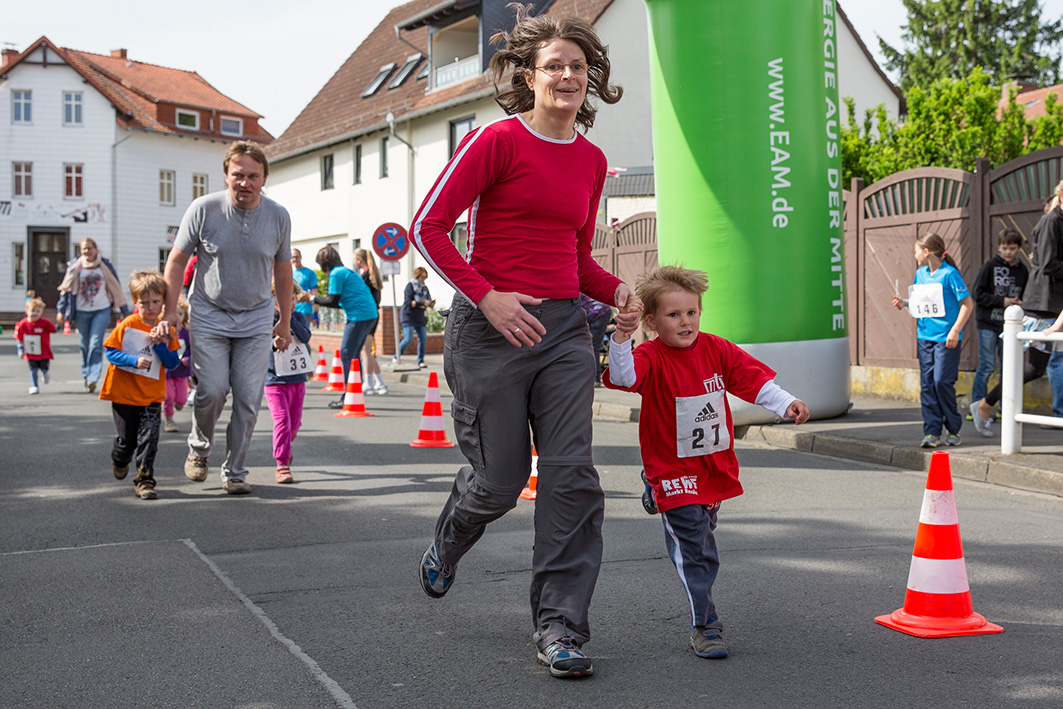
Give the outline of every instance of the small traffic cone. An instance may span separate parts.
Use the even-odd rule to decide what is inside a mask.
[[[874,619],[880,624],[917,637],[947,637],[997,633],[1004,632],[1002,627],[988,622],[973,610],[961,541],[948,452],[933,452],[916,536],[903,608]]]
[[[329,369],[323,350],[323,346],[319,344],[319,356],[315,370],[310,380],[311,381],[328,381]]]
[[[342,361],[340,357],[340,350],[337,349],[332,360],[326,386],[322,388],[322,391],[329,392],[340,392],[345,391],[344,380],[342,368]]]
[[[534,501],[536,499],[537,477],[537,467],[538,455],[535,447],[533,444],[531,472],[527,487],[520,493],[520,498]]]
[[[344,399],[342,411],[336,413],[333,417],[366,417],[375,415],[366,411],[360,376],[360,365],[358,359],[352,359],[348,382]]]
[[[71,326],[69,320],[64,320],[64,324],[62,334],[64,335],[68,335],[72,334]]]
[[[420,425],[417,439],[409,443],[413,447],[454,447],[453,443],[446,438],[437,373],[430,372]]]

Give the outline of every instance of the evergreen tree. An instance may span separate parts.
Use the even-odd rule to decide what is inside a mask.
[[[1058,83],[1060,74],[1060,44],[1063,39],[1063,19],[1044,22],[1039,0],[903,0],[908,13],[908,22],[902,33],[904,47],[898,49],[879,39],[887,68],[898,72],[901,87],[905,92],[914,87],[928,88],[935,80],[945,78],[962,79],[978,66],[999,86],[1010,78],[1022,78],[1045,86]]]

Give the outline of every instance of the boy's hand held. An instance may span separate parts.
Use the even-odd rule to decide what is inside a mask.
[[[150,369],[152,361],[151,358],[145,357],[138,357],[137,364],[137,368],[146,370]]]
[[[810,419],[810,412],[805,402],[798,399],[791,403],[786,410],[786,417],[794,420],[795,424],[799,425]]]

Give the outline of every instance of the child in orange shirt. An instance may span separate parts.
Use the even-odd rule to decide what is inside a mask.
[[[113,472],[117,479],[126,478],[131,460],[135,459],[137,470],[134,491],[139,498],[147,500],[157,498],[153,469],[158,446],[161,417],[161,405],[166,395],[165,369],[174,369],[179,363],[177,338],[167,323],[159,323],[167,291],[165,279],[157,270],[133,272],[128,286],[137,310],[118,324],[104,342],[109,363],[100,394],[100,399],[111,401],[117,433],[112,452]]]

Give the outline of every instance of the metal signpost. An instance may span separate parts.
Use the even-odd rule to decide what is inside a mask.
[[[399,326],[399,309],[395,286],[395,277],[400,271],[398,262],[409,251],[410,243],[406,229],[401,225],[394,223],[384,223],[375,230],[372,239],[372,247],[377,256],[391,268],[386,269],[390,276],[393,301],[393,326],[396,362],[401,362]],[[382,268],[382,274],[386,270]]]

